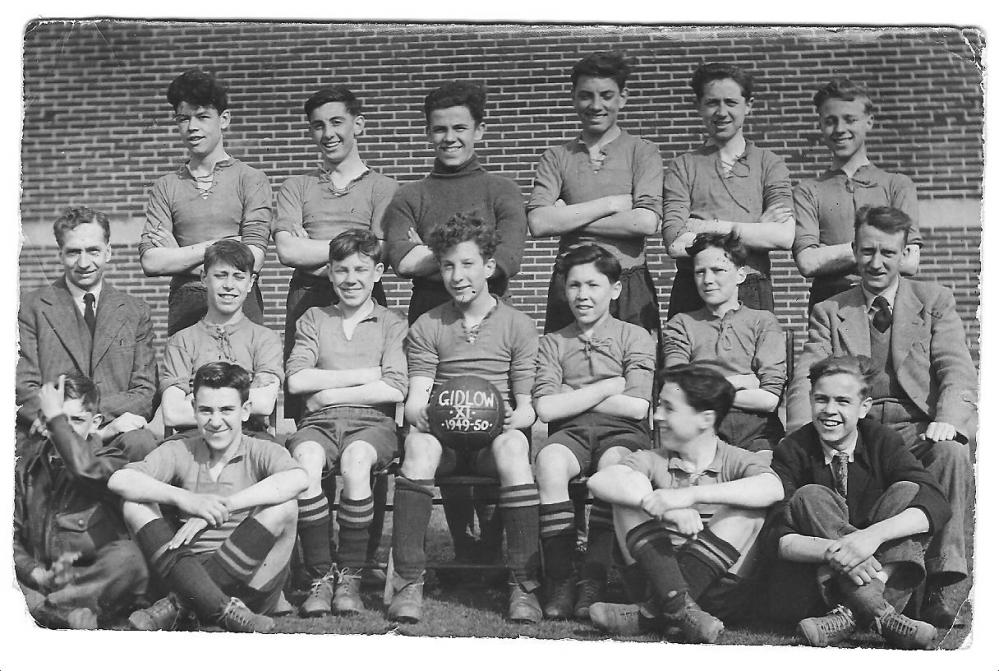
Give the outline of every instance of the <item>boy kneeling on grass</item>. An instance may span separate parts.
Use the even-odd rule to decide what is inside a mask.
[[[614,525],[625,561],[624,580],[634,604],[594,603],[589,617],[598,628],[615,634],[632,635],[678,629],[686,643],[714,643],[725,629],[721,619],[739,615],[749,603],[749,575],[755,563],[754,547],[769,506],[781,499],[781,483],[769,465],[769,452],[752,453],[719,440],[716,431],[732,405],[735,389],[714,367],[694,364],[666,368],[655,416],[659,448],[631,454],[620,463],[594,474],[587,483],[592,494],[613,504]]]
[[[872,405],[868,385],[876,371],[868,357],[829,357],[810,366],[812,422],[787,436],[774,452],[774,467],[784,485],[783,515],[777,530],[780,561],[774,568],[769,586],[776,615],[795,620],[832,605],[834,609],[825,616],[801,618],[797,630],[809,645],[822,647],[848,639],[860,625],[869,626],[893,648],[931,648],[937,632],[932,625],[903,616],[899,612],[926,575],[923,554],[933,532],[942,528],[951,515],[940,485],[905,446],[901,434],[866,417]]]
[[[172,594],[128,618],[135,629],[149,630],[174,628],[186,609],[191,609],[203,624],[213,623],[231,631],[268,633],[273,627],[273,619],[257,613],[274,612],[288,574],[288,564],[295,541],[298,510],[296,498],[307,488],[307,475],[290,454],[279,444],[242,434],[242,424],[250,415],[250,375],[237,365],[219,361],[200,367],[194,378],[194,407],[200,433],[199,437],[166,441],[142,460],[114,473],[108,483],[109,489],[124,498],[124,519],[152,568]],[[160,506],[173,506],[181,512],[179,531],[164,514]]]

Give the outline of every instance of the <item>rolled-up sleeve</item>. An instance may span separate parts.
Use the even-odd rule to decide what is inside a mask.
[[[752,364],[753,370],[759,381],[761,390],[768,391],[778,397],[782,396],[786,380],[786,344],[783,331],[778,321],[772,314],[765,313],[757,326],[758,330],[756,341],[756,349]]]
[[[385,238],[385,252],[389,263],[395,272],[399,275],[399,264],[418,244],[411,239],[410,232],[418,234],[413,204],[408,196],[411,187],[402,186],[395,194],[385,211],[382,221],[382,227]]]
[[[789,170],[781,159],[775,155],[768,153],[765,157],[763,195],[764,211],[776,205],[782,205],[792,211],[794,206]]]
[[[500,236],[500,240],[494,255],[497,265],[507,279],[514,277],[519,271],[527,234],[527,220],[522,195],[515,182],[504,178],[500,178],[493,204],[497,230]]]
[[[179,387],[186,394],[192,391],[191,387],[194,371],[194,353],[185,340],[185,334],[182,330],[169,339],[164,349],[159,388],[161,394],[169,388],[175,386]]]
[[[691,205],[691,187],[687,168],[683,155],[670,162],[664,174],[663,199],[663,220],[662,229],[664,245],[667,249],[683,232],[690,217]]]
[[[421,377],[434,379],[439,365],[439,358],[436,339],[436,329],[433,322],[424,315],[419,318],[410,328],[406,338],[406,349],[409,377]]]
[[[535,174],[532,191],[526,207],[528,212],[536,208],[554,205],[561,196],[562,182],[563,184],[562,168],[558,159],[557,147],[544,151],[539,161]]]
[[[281,232],[293,233],[303,227],[303,210],[302,206],[304,198],[304,178],[295,176],[288,179],[284,182],[278,192],[276,199],[276,216],[274,224],[274,233]]]
[[[405,343],[407,332],[406,322],[400,317],[386,317],[387,324],[384,333],[383,347],[381,358],[382,380],[391,387],[398,390],[405,396],[408,388],[407,362],[405,352]]]
[[[792,250],[795,255],[807,249],[818,247],[820,242],[820,236],[818,216],[818,206],[816,188],[814,182],[806,182],[798,185],[793,192],[793,199],[796,223],[794,240]]]
[[[535,374],[535,380],[532,395],[536,399],[555,394],[560,392],[563,378],[560,357],[559,345],[555,334],[547,334],[540,339]]]
[[[271,232],[272,210],[271,211],[272,192],[268,179],[262,171],[254,170],[245,172],[241,180],[242,200],[243,209],[240,229],[241,239],[244,244],[257,247],[266,252]]]
[[[536,328],[532,320],[521,313],[517,313],[514,323],[513,342],[510,373],[510,386],[513,396],[531,396],[535,378],[535,372],[539,346]]]
[[[254,382],[260,380],[262,375],[268,374],[276,377],[279,383],[284,380],[283,345],[278,335],[269,329],[259,331],[253,352]]]
[[[161,230],[173,231],[173,216],[170,204],[170,197],[168,191],[168,182],[171,176],[167,175],[156,180],[153,184],[148,197],[145,210],[145,224],[141,235],[138,249],[140,258],[147,251],[155,246],[149,239],[150,232]]]
[[[656,353],[655,354],[656,343],[650,334],[640,327],[631,324],[624,334],[624,371],[625,385],[624,394],[651,402]]]
[[[317,322],[320,312],[319,308],[309,308],[296,324],[294,343],[290,354],[285,364],[285,376],[290,377],[304,369],[315,368],[319,358],[319,336]]]
[[[683,314],[677,314],[667,322],[663,335],[664,365],[668,367],[690,363],[692,359],[692,343],[686,328],[686,321]]]
[[[660,221],[663,217],[663,186],[664,180],[662,159],[658,149],[654,143],[643,139],[636,146],[633,167],[634,172],[633,183],[633,207],[645,209],[652,211]]]

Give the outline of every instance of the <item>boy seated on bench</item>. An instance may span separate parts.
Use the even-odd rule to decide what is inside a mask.
[[[162,413],[165,427],[185,430],[178,438],[198,435],[197,420],[193,400],[192,381],[197,370],[209,362],[225,361],[238,365],[251,374],[250,403],[250,417],[244,428],[254,436],[267,439],[268,418],[273,412],[284,372],[280,339],[275,332],[250,320],[242,310],[256,277],[253,267],[254,257],[249,247],[241,242],[227,239],[212,244],[205,251],[201,279],[207,295],[207,313],[199,322],[172,335],[166,344],[160,382]]]
[[[374,301],[372,293],[382,275],[381,244],[373,231],[352,228],[336,236],[329,244],[328,277],[339,300],[329,307],[310,307],[298,321],[292,350],[286,366],[289,391],[306,399],[304,416],[296,433],[287,440],[288,449],[309,475],[309,487],[299,498],[298,530],[306,572],[313,581],[310,593],[299,609],[302,616],[353,615],[365,609],[359,593],[374,509],[370,473],[387,466],[395,457],[398,447],[395,406],[405,398],[407,383],[404,344],[407,328],[405,319]],[[338,463],[344,481],[337,518],[340,533],[335,564],[330,554],[330,515],[322,480]]]
[[[931,649],[937,632],[931,624],[906,617],[898,613],[925,577],[924,550],[933,534],[943,528],[950,516],[949,505],[938,482],[905,445],[900,433],[866,417],[871,408],[870,381],[877,372],[868,357],[832,356],[811,365],[809,372],[812,422],[786,436],[774,453],[774,468],[784,485],[784,501],[777,529],[779,561],[773,569],[770,584],[773,616],[799,621],[798,631],[810,646],[825,646],[847,640],[860,626],[873,628],[891,647]],[[834,605],[826,616],[808,617]]]
[[[580,474],[589,474],[617,463],[629,453],[651,447],[648,422],[655,362],[655,339],[644,328],[612,317],[609,306],[621,293],[621,265],[613,254],[600,246],[589,244],[573,247],[558,259],[557,266],[575,322],[558,331],[542,336],[533,397],[539,419],[549,423],[549,438],[536,455],[535,466],[541,500],[540,519],[546,581],[545,617],[589,619],[589,604],[601,600],[612,558],[614,538],[610,507],[602,499],[594,502],[590,515],[587,554],[578,588],[573,568],[576,539],[574,507],[569,497],[568,481]]]
[[[531,319],[489,292],[488,279],[496,270],[495,252],[499,239],[497,229],[474,213],[458,213],[432,230],[426,241],[439,262],[441,277],[452,300],[425,313],[413,324],[406,341],[410,382],[405,416],[412,426],[404,445],[404,458],[395,486],[392,548],[395,565],[393,580],[394,596],[387,612],[391,619],[412,622],[421,620],[426,557],[424,543],[432,508],[434,477],[458,471],[495,476],[499,478],[499,507],[507,543],[510,584],[508,618],[514,622],[537,623],[542,617],[536,594],[538,583],[538,495],[529,459],[529,433],[535,419],[530,396],[537,352],[537,331]],[[461,452],[441,442],[429,432],[427,407],[435,386],[461,375],[476,375],[493,384],[505,400],[508,410],[502,432],[488,448]]]
[[[273,619],[259,613],[273,612],[281,597],[296,536],[297,498],[307,487],[307,472],[277,443],[244,435],[241,427],[250,414],[250,374],[238,366],[221,360],[201,367],[194,377],[194,407],[199,436],[165,442],[142,460],[114,473],[108,483],[109,489],[124,498],[124,519],[152,569],[171,593],[148,608],[133,613],[129,619],[133,627],[142,630],[172,629],[188,609],[204,624],[214,623],[230,631],[267,633],[273,628]],[[161,506],[176,508],[180,514],[179,530],[168,518]]]
[[[666,367],[694,362],[716,364],[736,390],[733,406],[718,429],[719,437],[730,444],[752,451],[772,450],[783,436],[784,430],[776,413],[786,382],[786,352],[784,334],[773,312],[746,307],[739,300],[739,287],[746,277],[747,252],[745,247],[734,234],[701,233],[685,251],[692,260],[695,286],[704,306],[693,311],[675,315],[666,325],[664,358]]]
[[[751,601],[750,577],[756,564],[755,546],[769,506],[781,499],[781,483],[770,467],[770,452],[752,453],[721,441],[717,432],[735,397],[734,387],[713,367],[694,364],[667,368],[662,375],[664,381],[654,416],[659,444],[657,449],[632,453],[622,462],[597,473],[588,480],[590,492],[613,505],[615,529],[626,564],[623,574],[628,592],[637,604],[594,603],[590,611],[594,624],[605,631],[627,635],[678,628],[686,643],[714,643],[724,630],[723,620],[744,615]]]

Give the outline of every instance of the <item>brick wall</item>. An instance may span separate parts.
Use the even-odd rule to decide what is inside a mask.
[[[312,168],[317,156],[306,137],[300,105],[320,84],[347,82],[365,102],[367,124],[360,151],[372,167],[402,181],[420,178],[431,164],[419,109],[427,89],[447,79],[468,78],[488,85],[487,133],[479,154],[486,166],[516,180],[527,198],[538,154],[575,132],[576,124],[567,102],[567,71],[580,54],[597,49],[624,50],[636,64],[622,124],[630,131],[657,142],[665,159],[694,148],[701,140],[700,123],[691,106],[687,81],[695,65],[708,60],[736,60],[756,76],[756,101],[746,132],[754,141],[784,157],[795,182],[821,172],[828,158],[819,141],[810,99],[816,83],[844,73],[868,85],[876,99],[876,129],[870,140],[870,157],[883,168],[911,175],[931,213],[978,212],[967,204],[981,200],[983,111],[980,33],[951,29],[839,30],[640,27],[422,26],[104,21],[32,24],[25,33],[22,222],[48,222],[65,203],[84,203],[106,210],[135,237],[150,182],[183,160],[163,92],[173,76],[193,65],[213,69],[230,87],[233,122],[226,140],[228,151],[267,172],[275,189],[289,176]],[[980,221],[976,216],[945,214],[924,221],[923,277],[952,286],[977,360]],[[529,241],[522,273],[512,284],[516,303],[541,322],[553,247],[551,241]],[[142,277],[131,245],[115,247],[114,282],[149,301],[160,324],[165,325],[165,280]],[[777,313],[786,325],[803,334],[805,286],[786,253],[774,255]],[[31,243],[21,251],[22,292],[49,281],[59,273],[52,251]],[[269,323],[280,329],[287,274],[270,251],[262,280]],[[673,268],[659,241],[651,242],[650,261],[665,309]],[[389,298],[400,307],[408,300],[405,284],[388,279]]]

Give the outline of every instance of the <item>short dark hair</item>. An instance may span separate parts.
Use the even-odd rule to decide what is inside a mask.
[[[65,373],[63,387],[65,400],[80,399],[83,409],[91,413],[97,413],[100,403],[100,393],[99,389],[93,381],[88,377],[78,372]]]
[[[870,96],[864,87],[846,78],[835,78],[819,87],[813,97],[813,103],[817,111],[827,100],[834,99],[849,101],[863,100],[864,105],[864,112],[870,114],[873,110],[873,104]]]
[[[381,262],[382,254],[382,246],[376,235],[370,230],[357,228],[343,231],[331,240],[329,246],[329,262],[341,261],[356,253],[370,257],[376,264]]]
[[[186,71],[174,79],[168,87],[166,96],[169,103],[175,111],[183,101],[198,107],[214,107],[219,114],[228,109],[228,100],[226,88],[218,82],[213,74],[196,68]]]
[[[86,207],[66,207],[53,224],[53,231],[57,244],[61,248],[64,243],[66,233],[85,223],[98,223],[104,231],[105,244],[110,241],[110,222],[106,213]]]
[[[862,399],[869,394],[872,379],[877,373],[874,363],[869,357],[861,355],[857,356],[840,355],[842,356],[830,356],[810,365],[808,377],[812,387],[822,378],[839,374],[851,375],[859,381],[861,386],[860,391]]]
[[[661,372],[659,388],[668,382],[676,383],[684,393],[687,403],[698,412],[711,410],[715,412],[714,429],[718,429],[731,408],[737,391],[716,366],[696,362],[666,368]]]
[[[622,54],[615,52],[596,52],[585,57],[574,64],[571,73],[571,80],[573,88],[577,87],[578,81],[581,77],[612,78],[621,90],[625,89],[627,80],[631,72],[631,65]]]
[[[328,103],[335,102],[343,103],[347,112],[353,116],[359,116],[362,112],[361,103],[350,89],[342,85],[334,85],[334,86],[322,88],[310,96],[304,103],[304,112],[307,120],[311,120],[311,115],[314,110]]]
[[[468,82],[448,82],[433,90],[427,95],[424,101],[425,120],[429,123],[431,114],[434,110],[460,106],[464,106],[468,109],[476,124],[481,123],[484,117],[486,100],[486,93],[482,86]]]
[[[855,237],[861,226],[867,225],[887,233],[895,234],[900,232],[904,233],[903,242],[907,243],[912,224],[911,218],[904,211],[888,206],[864,206],[857,210],[855,218]]]
[[[588,244],[582,244],[570,248],[556,258],[556,273],[565,278],[573,267],[593,263],[598,271],[606,276],[612,284],[620,279],[622,270],[620,263],[613,254],[598,245]]]
[[[746,266],[748,259],[748,250],[735,233],[731,232],[727,234],[713,233],[703,233],[697,234],[692,243],[685,250],[688,256],[692,259],[699,253],[710,247],[721,249],[736,267]]]
[[[500,236],[495,226],[487,223],[474,211],[456,213],[444,223],[433,229],[428,237],[427,243],[434,255],[438,260],[450,249],[463,242],[470,241],[475,242],[478,246],[482,257],[487,260],[493,257],[500,240]]]
[[[725,79],[731,79],[739,85],[743,96],[747,101],[753,97],[753,81],[751,75],[736,65],[724,63],[706,63],[697,67],[690,82],[690,86],[699,101],[702,96],[706,85],[710,82]]]
[[[249,246],[238,240],[222,239],[205,248],[203,264],[203,269],[206,274],[211,266],[222,263],[228,264],[243,272],[250,273],[254,272],[255,259]]]
[[[201,366],[194,375],[193,386],[193,394],[196,396],[199,389],[203,387],[214,389],[232,388],[239,392],[241,399],[244,403],[249,399],[249,393],[251,382],[251,375],[241,366],[225,361],[215,361]]]

